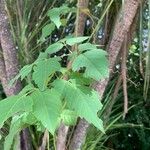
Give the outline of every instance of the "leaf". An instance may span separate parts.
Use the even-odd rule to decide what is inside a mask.
[[[19,93],[20,96],[22,96],[26,94],[28,94],[35,90],[34,86],[31,84],[29,84],[23,88]]]
[[[46,53],[50,54],[55,53],[62,49],[64,45],[62,43],[58,42],[56,43],[55,43],[51,45],[46,49]]]
[[[57,26],[58,30],[61,25],[60,16],[60,12],[58,8],[54,8],[52,9],[48,12],[48,16],[49,16],[51,20],[51,21]]]
[[[51,34],[55,29],[55,25],[52,23],[45,25],[42,29],[42,35],[40,39],[41,39],[41,41],[45,40],[46,37],[50,35],[51,35]]]
[[[65,14],[69,12],[70,10],[70,8],[64,5],[63,6],[56,8],[54,8],[48,11],[48,15],[53,23],[57,26],[58,30],[61,25],[61,21],[60,16],[61,14]]]
[[[29,65],[25,65],[19,72],[20,76],[21,76],[21,80],[23,80],[26,76],[27,78],[28,74],[32,71],[33,64]]]
[[[5,139],[4,146],[4,150],[8,150],[12,148],[11,147],[13,143],[13,141],[16,135],[24,128],[35,123],[36,122],[36,118],[33,118],[35,117],[31,114],[29,113],[26,113],[22,114],[23,115],[13,117],[13,119],[12,119],[10,128],[9,133],[6,137]]]
[[[9,87],[10,87],[20,78],[20,74],[16,75],[13,79],[11,79],[9,83]]]
[[[48,55],[46,52],[40,52],[40,53],[37,59],[35,60],[34,65],[35,65],[40,61],[44,59],[47,59]]]
[[[17,113],[22,112],[30,112],[32,109],[32,99],[28,96],[13,96],[9,97],[1,101],[0,102],[0,127],[2,127],[5,121],[10,117]]]
[[[75,44],[81,43],[82,42],[88,39],[90,37],[83,36],[85,37],[77,37],[67,38],[66,40],[66,44],[67,44],[71,46]]]
[[[77,84],[86,85],[90,85],[93,81],[93,80],[89,78],[85,78],[82,73],[76,72],[72,72],[70,75],[70,79],[74,79],[75,80]]]
[[[67,108],[75,111],[79,117],[80,116],[81,118],[85,118],[89,123],[93,123],[92,124],[103,132],[104,132],[102,121],[99,117],[98,119],[97,112],[102,109],[102,105],[99,99],[99,96],[97,92],[93,90],[92,89],[90,93],[89,91],[87,95],[87,90],[83,91],[84,87],[80,87],[82,86],[77,84],[73,81],[71,79],[70,81],[60,80],[55,80],[53,84],[51,84],[55,87],[53,88],[58,91],[66,101],[67,103]]]
[[[49,77],[55,73],[55,72],[60,70],[61,68],[59,61],[58,63],[58,58],[48,58],[50,59],[45,59],[41,61],[39,61],[33,69],[34,71],[32,75],[32,78],[35,83],[36,85],[37,83],[37,85],[41,91],[45,90],[47,87],[48,81],[50,80]]]
[[[85,44],[80,44],[78,47],[79,51],[81,52],[86,50],[90,50],[97,49],[96,45],[89,43],[83,43]]]
[[[73,71],[78,71],[82,68],[85,67],[84,77],[85,75],[85,77],[89,77],[94,79],[98,81],[103,78],[108,77],[109,73],[108,68],[108,59],[107,61],[105,54],[106,56],[106,52],[98,49],[94,49],[96,50],[91,50],[81,54],[73,61],[72,68]]]
[[[67,109],[63,110],[63,111],[61,115],[61,119],[62,119],[64,124],[68,126],[73,125],[75,125],[77,121],[77,114],[73,111]]]
[[[67,19],[61,19],[61,22],[62,26],[67,26]]]
[[[34,125],[36,126],[36,130],[40,132],[44,132],[45,130],[45,128],[41,122],[38,122]]]
[[[10,81],[9,86],[12,86],[16,80],[17,81],[21,76],[21,80],[22,80],[26,77],[27,77],[30,72],[32,71],[33,65],[33,64],[29,65],[26,65],[20,70],[18,75],[15,76],[17,77],[15,77]]]
[[[11,146],[12,150],[17,150],[18,148],[19,146],[20,148],[20,135],[18,133],[15,137],[15,138],[13,142],[13,146],[12,148]]]
[[[12,123],[10,127],[9,134],[6,136],[4,144],[4,150],[8,150],[12,148],[11,147],[13,143],[14,138],[17,134],[17,132],[18,134],[20,130],[21,132],[22,127],[21,129],[22,125],[20,119],[19,119],[15,121],[12,121]]]
[[[58,8],[61,14],[65,14],[71,11],[72,8],[67,7],[69,6],[64,5]]]
[[[39,91],[34,92],[31,96],[32,96],[33,100],[33,113],[38,120],[50,131],[53,135],[60,122],[60,118],[59,118],[61,113],[62,105],[60,97],[60,94],[53,89],[50,90],[47,90],[43,92]]]

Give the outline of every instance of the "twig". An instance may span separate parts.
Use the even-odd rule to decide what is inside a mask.
[[[127,58],[127,36],[126,34],[125,39],[123,45],[122,53],[122,57],[121,70],[122,74],[123,86],[124,102],[124,112],[123,117],[124,119],[128,111],[128,101],[127,86],[127,78],[126,80],[127,74],[127,68],[126,64]]]

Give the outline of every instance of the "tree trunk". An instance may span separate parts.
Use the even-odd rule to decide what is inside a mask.
[[[107,51],[108,49],[109,65],[109,70],[110,74],[112,73],[114,66],[116,62],[117,58],[122,46],[124,40],[125,34],[126,36],[128,32],[135,16],[139,5],[140,4],[139,0],[126,0],[124,3],[124,5],[121,10],[121,12],[117,19],[114,29],[114,30],[110,44],[108,46]],[[81,149],[81,147],[84,141],[88,127],[88,125],[87,121],[83,120],[80,120],[79,124],[77,126],[76,130],[75,130],[73,138],[71,142],[71,146],[70,150],[77,150]],[[93,86],[98,92],[101,97],[102,97],[107,85],[108,85],[109,78],[105,79],[95,83]]]
[[[21,81],[19,80],[13,85],[10,88],[9,84],[10,80],[14,78],[19,72],[19,65],[17,57],[17,53],[15,45],[13,40],[11,34],[9,23],[7,15],[5,8],[6,8],[5,2],[4,0],[0,0],[0,41],[2,52],[2,54],[0,58],[0,74],[1,72],[0,78],[4,90],[6,95],[9,96],[14,95],[19,93],[19,92],[22,88]],[[24,150],[30,150],[31,148],[31,142],[29,142],[28,137],[29,133],[28,129],[26,129],[22,131],[21,136],[21,149]]]
[[[4,88],[8,87],[8,85],[11,79],[15,77],[18,73],[19,71],[17,55],[16,49],[12,38],[11,35],[10,29],[8,21],[8,19],[5,8],[5,4],[4,0],[0,0],[0,40],[2,51],[3,56],[1,56],[1,61],[4,61],[3,67],[5,75],[2,76],[5,77],[7,81],[7,85],[4,85]],[[8,96],[16,94],[21,90],[21,82],[19,81],[17,81],[17,83],[10,87],[6,94]]]

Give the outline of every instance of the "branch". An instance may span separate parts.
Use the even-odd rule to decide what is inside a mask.
[[[127,86],[127,81],[126,76],[127,78],[127,68],[126,64],[127,58],[127,37],[126,35],[123,43],[123,46],[122,56],[121,71],[123,84],[123,88],[124,100],[124,111],[123,118],[125,118],[126,113],[127,115],[128,109],[128,101]]]

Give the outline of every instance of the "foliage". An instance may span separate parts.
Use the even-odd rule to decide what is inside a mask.
[[[76,71],[83,67],[85,67],[86,68],[84,74],[85,77],[90,77],[98,81],[103,78],[108,76],[108,70],[105,69],[105,66],[108,66],[108,62],[107,61],[103,56],[107,53],[99,49],[92,49],[80,54],[74,61],[72,65],[73,69],[73,71]],[[101,64],[100,62],[101,60]]]
[[[1,101],[0,102],[0,121],[1,127],[8,118],[12,117],[12,119],[9,133],[6,138],[4,148],[9,150],[13,143],[13,139],[21,129],[28,126],[33,125],[37,126],[37,124],[43,126],[54,136],[56,130],[63,121],[67,125],[75,125],[78,117],[86,119],[90,123],[99,129],[104,133],[103,123],[101,119],[97,116],[98,111],[102,110],[102,105],[99,100],[99,96],[97,92],[88,86],[93,83],[91,79],[97,80],[102,79],[108,76],[108,65],[106,56],[106,52],[102,50],[97,48],[97,46],[89,43],[79,44],[86,41],[90,37],[74,37],[70,36],[63,39],[51,45],[43,52],[39,56],[32,64],[24,66],[20,71],[18,75],[11,81],[11,85],[12,84],[21,77],[21,81],[31,75],[32,84],[26,85],[18,95],[9,97]],[[64,47],[70,47],[76,45],[77,51],[80,52],[73,57],[74,58],[70,57],[70,61],[73,63],[70,69],[61,67],[61,57],[52,57],[52,53],[53,54],[59,51]],[[61,7],[52,9],[48,12],[48,16],[50,16],[52,22],[59,28],[61,24],[60,18],[60,14],[65,14],[69,12],[70,8],[63,6]],[[42,39],[50,35],[51,31],[47,31],[49,27],[52,27],[52,30],[54,29],[52,24],[48,24],[43,28],[42,33]],[[84,83],[85,79],[91,81],[87,83]],[[68,76],[68,81],[63,77]],[[74,75],[78,73],[78,77]],[[81,82],[77,82],[80,78]],[[86,68],[83,71],[82,67]],[[87,47],[88,44],[91,47]],[[70,56],[73,54],[71,52]],[[66,70],[65,72],[62,70]]]
[[[75,19],[76,15],[76,10],[75,6],[77,1],[71,0],[64,0],[60,1],[50,0],[41,1],[39,0],[31,1],[7,0],[7,10],[13,37],[19,55],[20,65],[24,66],[16,77],[11,81],[10,85],[14,84],[20,77],[24,87],[18,95],[6,98],[0,86],[0,99],[4,99],[0,103],[0,126],[3,127],[0,132],[0,142],[4,141],[4,149],[9,150],[15,143],[19,132],[24,128],[29,127],[32,137],[33,148],[37,149],[36,145],[40,144],[45,128],[51,133],[49,139],[51,149],[55,148],[55,134],[61,121],[68,126],[72,126],[76,125],[78,117],[85,119],[94,125],[89,128],[83,149],[87,150],[112,149],[143,149],[145,150],[150,148],[149,129],[150,125],[149,122],[150,118],[149,113],[149,52],[147,45],[148,18],[148,2],[140,6],[140,19],[134,19],[138,21],[140,25],[137,27],[136,34],[129,51],[127,63],[127,77],[129,105],[131,108],[124,121],[122,118],[123,104],[123,95],[121,87],[112,109],[109,115],[107,114],[111,107],[112,101],[113,90],[108,88],[105,93],[106,97],[102,101],[103,105],[98,101],[99,97],[96,91],[92,89],[90,85],[97,80],[102,79],[108,76],[108,63],[106,57],[106,52],[100,48],[105,49],[113,33],[115,21],[123,2],[111,0],[105,1],[95,1],[89,2],[89,9],[81,10],[88,16],[85,26],[84,37],[73,37],[72,34],[76,25]],[[116,84],[116,80],[120,71],[120,64],[116,67],[117,72],[114,76],[113,80],[109,83],[109,86]],[[74,127],[70,129],[68,139],[71,138]],[[67,68],[66,64],[70,61],[72,65],[71,68]],[[0,143],[0,149],[3,149],[3,144]],[[88,41],[92,41],[98,45],[92,44]],[[143,88],[144,91],[145,103],[143,97]]]

